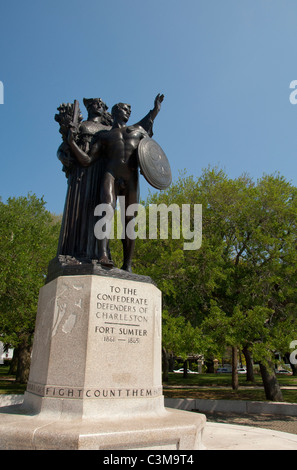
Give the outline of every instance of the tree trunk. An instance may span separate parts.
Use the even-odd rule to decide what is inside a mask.
[[[238,390],[238,370],[237,372],[238,366],[238,352],[237,347],[232,347],[232,389],[234,390]]]
[[[245,346],[243,349],[243,353],[245,358],[247,370],[247,374],[246,379],[248,381],[254,382],[255,381],[254,374],[253,366],[253,362],[248,346]]]
[[[173,372],[174,368],[174,357],[172,353],[171,353],[168,358],[169,370],[169,372]]]
[[[168,382],[168,376],[169,366],[168,355],[166,350],[163,346],[162,351],[162,378],[164,382]]]
[[[10,362],[9,374],[12,375],[16,375],[17,371],[18,361],[18,349],[16,346],[13,351],[13,356]]]
[[[183,378],[187,378],[188,376],[187,369],[188,369],[187,365],[188,367],[188,362],[189,361],[185,360],[183,366],[184,371],[183,372]]]
[[[263,382],[266,398],[267,400],[280,402],[283,401],[283,396],[278,382],[276,376],[274,369],[273,364],[271,363],[267,366],[262,363],[260,363],[260,370]]]
[[[18,363],[16,375],[16,381],[19,383],[23,384],[27,383],[29,376],[31,357],[31,351],[32,347],[25,341],[23,341],[18,347]]]
[[[205,362],[206,369],[206,373],[213,373],[215,372],[214,367],[214,361],[209,359],[205,359],[204,364]]]

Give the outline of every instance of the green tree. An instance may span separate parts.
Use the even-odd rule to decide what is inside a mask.
[[[264,176],[255,184],[246,174],[234,180],[228,178],[224,172],[215,168],[205,170],[199,178],[182,176],[167,191],[152,195],[146,204],[203,204],[203,240],[200,250],[183,251],[183,240],[170,239],[170,232],[167,240],[137,240],[137,272],[151,275],[163,293],[164,306],[172,317],[183,316],[194,327],[203,325],[206,329],[208,318],[214,320],[215,305],[225,322],[217,321],[218,341],[232,346],[234,352],[239,348],[261,362],[261,371],[268,399],[280,399],[276,378],[270,379],[274,374],[273,367],[275,351],[286,353],[290,342],[297,338],[296,321],[296,245],[297,235],[296,231],[297,207],[296,188],[279,175]],[[212,332],[206,352],[211,354],[218,349]]]
[[[55,256],[59,234],[60,222],[45,209],[45,203],[43,199],[38,199],[35,194],[30,194],[26,197],[9,198],[6,204],[1,201],[0,206],[0,267],[1,271],[0,282],[0,330],[3,341],[12,345],[18,356],[17,380],[26,383],[28,376],[31,350],[35,324],[39,291],[45,281],[49,260]]]
[[[162,328],[163,332],[162,337],[162,347],[163,369],[163,380],[167,381],[168,365],[168,360],[170,355],[181,357],[184,362],[184,377],[187,377],[187,359],[189,355],[198,353],[196,352],[202,349],[202,337],[197,327],[193,327],[190,322],[186,320],[183,316],[175,317],[169,314],[169,312],[165,310],[162,316]]]
[[[271,400],[281,400],[282,396],[274,372],[274,356],[276,351],[285,353],[291,340],[296,336],[296,285],[296,221],[297,214],[296,199],[296,189],[281,176],[264,176],[254,185],[246,176],[233,181],[226,178],[210,190],[209,205],[216,222],[216,227],[220,227],[225,246],[224,253],[224,266],[226,277],[217,291],[213,293],[218,305],[228,317],[233,330],[233,341],[237,341],[236,346],[252,352],[260,363],[263,382],[267,398]]]

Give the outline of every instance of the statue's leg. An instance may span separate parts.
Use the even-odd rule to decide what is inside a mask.
[[[130,215],[128,208],[133,204],[139,204],[139,192],[138,175],[135,171],[131,177],[130,181],[127,184],[125,191],[125,236],[122,241],[123,245],[123,264],[122,269],[129,272],[132,272],[132,262],[135,245],[135,237],[133,237],[133,230],[131,230],[131,223],[132,225],[137,214]],[[129,232],[127,229],[128,223],[130,227]]]
[[[100,193],[100,199],[104,213],[99,220],[105,223],[101,225],[102,234],[99,235],[101,236],[97,236],[98,250],[98,257],[99,263],[105,266],[109,267],[113,267],[114,265],[111,259],[109,247],[109,240],[111,225],[116,204],[116,199],[115,184],[114,177],[110,173],[106,173],[103,179],[102,185]]]

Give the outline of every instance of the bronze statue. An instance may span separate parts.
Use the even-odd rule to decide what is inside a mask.
[[[153,109],[140,121],[133,125],[127,125],[131,112],[131,105],[124,103],[119,103],[113,106],[111,114],[107,112],[108,106],[99,98],[84,99],[84,104],[88,112],[88,119],[83,122],[78,102],[63,104],[58,108],[59,113],[54,116],[59,125],[63,140],[57,152],[68,180],[68,186],[59,241],[57,257],[49,263],[47,282],[59,275],[82,273],[99,273],[103,275],[107,271],[116,276],[124,271],[130,276],[135,240],[127,236],[126,230],[127,224],[134,221],[136,214],[127,216],[127,209],[130,205],[139,203],[139,170],[153,187],[164,190],[171,182],[171,170],[165,154],[153,138],[153,123],[160,110],[164,96],[159,94],[155,99]],[[102,237],[96,237],[94,231],[98,218],[94,212],[96,207],[109,207],[104,216],[111,221],[116,205],[118,196],[122,196],[125,202],[124,213],[125,236],[123,240],[123,261],[122,270],[110,269],[114,267],[109,250],[109,232]],[[99,220],[104,221],[101,214]]]
[[[84,103],[88,113],[88,119],[82,122],[82,118],[77,100],[74,104],[63,104],[58,108],[59,114],[55,114],[55,120],[59,123],[63,141],[57,152],[58,159],[63,163],[63,169],[68,180],[68,184],[61,229],[57,254],[80,259],[95,259],[97,255],[97,245],[93,230],[95,221],[94,216],[94,208],[99,203],[98,196],[98,187],[102,173],[101,162],[97,162],[89,168],[80,165],[70,148],[68,141],[69,128],[71,128],[78,146],[85,152],[89,152],[96,134],[103,129],[110,129],[112,124],[112,117],[107,111],[107,106],[100,98],[84,99]]]
[[[107,131],[101,131],[96,136],[96,140],[89,153],[84,152],[75,141],[74,134],[71,129],[69,133],[68,142],[73,153],[82,166],[89,167],[99,160],[102,160],[104,168],[99,191],[99,200],[101,204],[107,204],[111,207],[110,216],[111,218],[116,206],[117,196],[125,196],[125,227],[135,216],[126,216],[126,210],[128,206],[139,202],[139,180],[138,171],[139,167],[138,162],[137,151],[140,141],[145,137],[153,135],[152,128],[154,120],[159,112],[164,96],[158,94],[155,100],[153,109],[140,121],[134,125],[126,126],[131,113],[131,106],[125,103],[119,103],[113,106],[111,113],[113,120],[113,125],[111,129]],[[108,234],[102,239],[98,239],[98,261],[102,266],[112,267],[113,263],[110,256],[108,246]],[[131,266],[133,253],[136,240],[128,238],[127,234],[123,240],[123,247],[124,259],[122,269],[131,272]]]

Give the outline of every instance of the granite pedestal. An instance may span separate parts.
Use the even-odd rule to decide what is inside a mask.
[[[23,404],[0,409],[0,449],[115,449],[202,449],[201,438],[205,422],[204,415],[164,408],[161,377],[161,292],[152,283],[115,277],[86,274],[61,276],[47,283],[40,291],[30,374]]]

